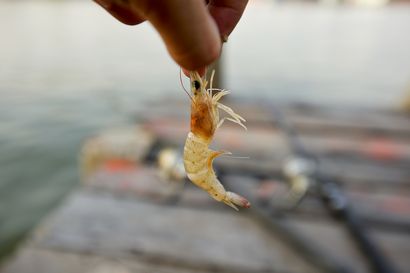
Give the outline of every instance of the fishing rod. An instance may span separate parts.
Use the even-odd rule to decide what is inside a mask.
[[[299,203],[307,192],[309,187],[314,187],[320,196],[324,205],[333,217],[346,225],[356,244],[366,258],[372,273],[394,273],[398,272],[389,259],[384,255],[380,249],[369,235],[361,220],[356,214],[349,202],[348,199],[337,183],[321,174],[318,167],[320,163],[317,157],[305,149],[293,127],[289,124],[284,116],[278,107],[270,104],[269,108],[273,116],[275,125],[285,133],[291,153],[293,158],[284,166],[284,172],[291,185],[297,185],[296,197],[293,201],[295,205]]]

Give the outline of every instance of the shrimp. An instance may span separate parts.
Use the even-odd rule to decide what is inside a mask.
[[[196,185],[206,191],[216,200],[222,202],[238,211],[237,206],[247,208],[251,207],[249,201],[243,197],[235,193],[226,190],[218,179],[213,169],[212,163],[215,158],[221,155],[232,153],[224,151],[215,151],[208,148],[212,141],[215,131],[227,120],[236,123],[246,129],[244,124],[245,120],[230,108],[218,102],[221,98],[230,93],[227,90],[213,89],[212,84],[214,74],[214,70],[210,80],[210,88],[206,90],[207,82],[205,78],[201,78],[197,72],[190,72],[192,99],[191,108],[191,130],[188,134],[184,148],[184,154],[183,158],[185,170],[189,179]],[[219,117],[219,108],[229,115],[221,119]],[[213,90],[219,90],[219,93],[213,94]]]

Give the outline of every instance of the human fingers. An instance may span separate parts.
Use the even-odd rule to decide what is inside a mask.
[[[150,0],[136,0],[131,2],[138,11],[140,15],[147,19],[156,29],[164,41],[169,52],[173,59],[183,68],[187,70],[196,70],[204,67],[208,65],[218,58],[221,50],[221,41],[217,26],[208,11],[204,2],[196,0],[164,0],[160,1]]]
[[[132,9],[129,1],[127,0],[93,0],[102,7],[114,17],[118,20],[125,24],[130,25],[136,25],[146,20],[140,16]]]
[[[248,0],[210,0],[212,1],[207,1],[208,7],[210,13],[214,19],[218,27],[221,39],[225,42],[228,37],[235,27],[240,19],[246,7]],[[205,66],[198,71],[202,76],[206,71]],[[189,71],[184,69],[183,70],[184,74],[189,77]]]
[[[220,34],[223,39],[227,39],[227,38],[231,33],[239,21],[246,7],[248,0],[210,0],[208,6],[209,11],[216,23],[218,27]]]

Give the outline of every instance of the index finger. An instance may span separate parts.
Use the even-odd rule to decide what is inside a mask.
[[[208,11],[204,2],[196,0],[164,0],[160,1],[146,0],[141,0],[135,8],[140,10],[141,14],[155,27],[164,41],[170,54],[177,63],[182,67],[189,70],[195,70],[208,65],[218,58],[221,50],[221,42],[218,28]]]

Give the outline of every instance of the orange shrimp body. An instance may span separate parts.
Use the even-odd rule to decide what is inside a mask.
[[[208,192],[216,201],[221,201],[238,211],[237,206],[249,208],[250,204],[247,199],[233,192],[226,191],[216,176],[212,166],[213,160],[218,156],[231,153],[223,151],[212,151],[209,147],[215,132],[222,124],[226,120],[234,122],[240,125],[246,129],[246,127],[241,123],[246,121],[230,108],[218,102],[224,96],[230,92],[223,90],[216,94],[212,94],[212,85],[213,73],[211,77],[211,84],[210,89],[206,90],[207,81],[201,78],[197,72],[190,72],[192,97],[191,112],[191,130],[188,135],[184,148],[184,166],[188,177],[194,184]],[[219,120],[219,109],[223,110],[230,116]]]

